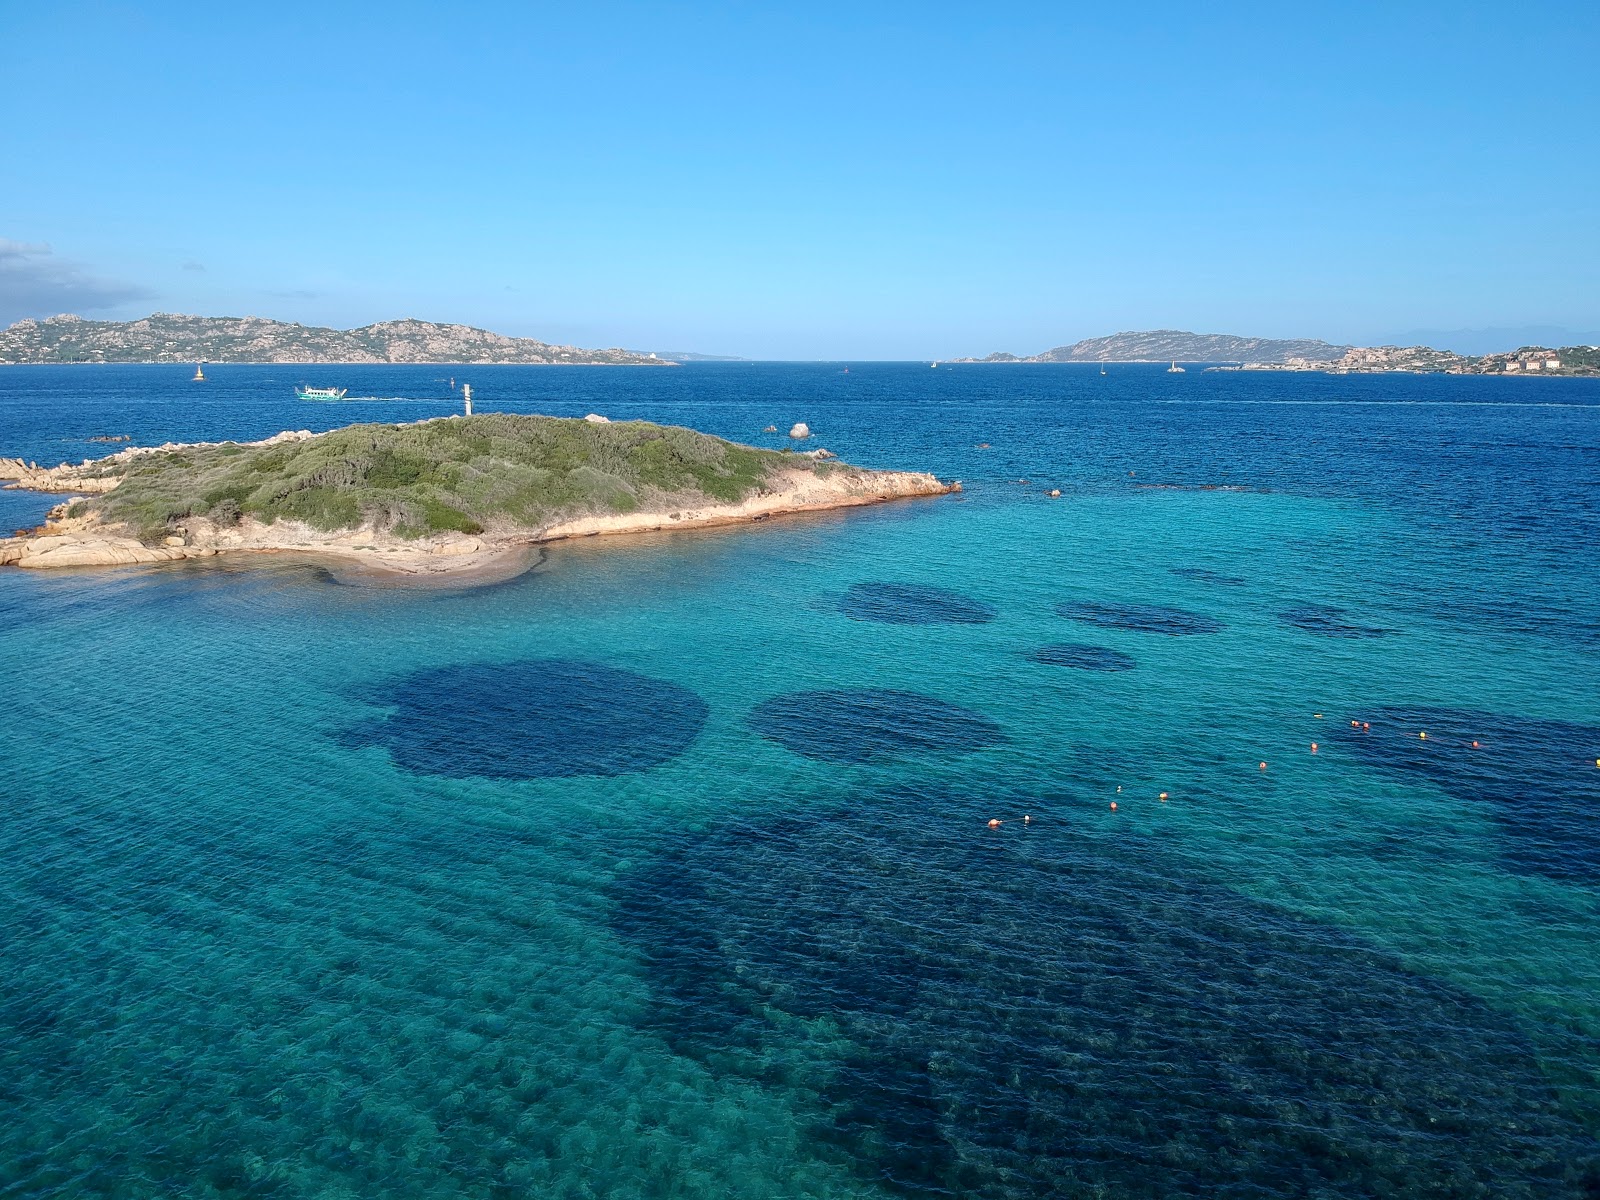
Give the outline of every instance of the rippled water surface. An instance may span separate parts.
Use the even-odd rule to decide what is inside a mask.
[[[1594,1197],[1600,1180],[1600,383],[1590,381],[1241,375],[1128,368],[716,364],[678,369],[456,368],[484,409],[656,418],[766,445],[799,419],[845,459],[963,479],[961,495],[726,530],[555,546],[517,578],[476,587],[395,585],[292,560],[0,575],[0,973],[0,1196],[859,1197]],[[93,436],[196,440],[443,414],[449,368],[219,367],[192,386],[185,368],[0,368],[0,453],[53,462],[106,452]],[[296,403],[298,381],[408,399],[332,406]],[[7,528],[37,522],[50,499],[0,491]]]

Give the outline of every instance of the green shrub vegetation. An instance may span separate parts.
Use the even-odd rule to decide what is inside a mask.
[[[247,515],[267,523],[285,517],[328,531],[354,528],[366,522],[411,538],[447,531],[477,533],[496,526],[537,527],[580,516],[632,511],[648,504],[736,503],[760,488],[774,467],[814,469],[813,459],[739,445],[690,430],[641,422],[593,423],[580,420],[511,414],[488,414],[407,425],[355,425],[300,442],[267,447],[211,446],[164,452],[133,460],[119,486],[95,502],[105,520],[126,524],[147,539],[159,538],[178,520],[202,516],[232,526]]]

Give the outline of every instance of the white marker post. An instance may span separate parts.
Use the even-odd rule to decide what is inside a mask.
[[[463,383],[462,387],[465,410],[465,415],[469,417],[472,415],[472,404],[470,384]]]

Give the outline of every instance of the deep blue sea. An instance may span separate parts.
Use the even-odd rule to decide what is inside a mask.
[[[284,559],[0,575],[0,1197],[967,1197],[990,1198],[1597,1197],[1600,1185],[1600,380],[1245,374],[1114,367],[717,363],[666,369],[210,366],[201,385],[186,366],[0,368],[0,453],[56,463],[116,449],[85,439],[204,440],[445,414],[450,374],[471,383],[478,409],[648,418],[764,445],[802,419],[843,459],[962,479],[960,495],[737,528],[551,545],[521,577],[478,587],[382,582]],[[0,524],[33,525],[54,499],[0,491]],[[389,400],[298,403],[298,381]]]

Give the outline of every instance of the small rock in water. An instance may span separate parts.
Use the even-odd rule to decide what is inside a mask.
[[[809,437],[811,433],[807,424],[803,422],[798,422],[792,426],[788,436],[794,439],[804,439]]]

